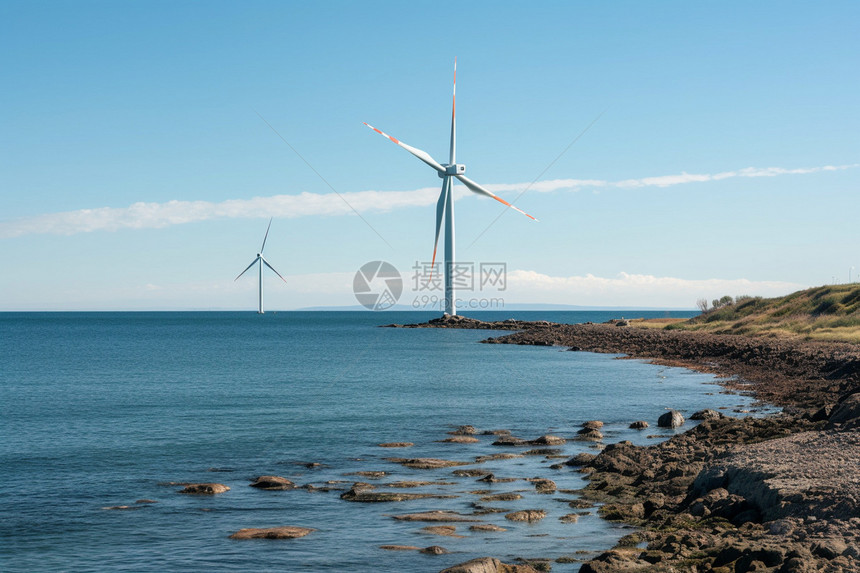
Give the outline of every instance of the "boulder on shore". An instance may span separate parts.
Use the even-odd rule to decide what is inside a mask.
[[[715,410],[711,409],[704,409],[694,413],[690,417],[691,420],[709,420],[720,419],[725,417],[725,415]]]
[[[860,392],[846,396],[834,407],[833,411],[828,420],[830,425],[839,425],[841,429],[847,429],[860,427]]]
[[[684,424],[685,420],[681,413],[676,410],[671,410],[661,415],[658,419],[658,426],[666,428],[677,428]]]
[[[582,452],[565,462],[565,465],[570,466],[584,466],[590,463],[596,456],[592,454],[586,452]]]

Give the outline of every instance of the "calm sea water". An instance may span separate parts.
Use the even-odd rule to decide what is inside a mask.
[[[604,420],[605,443],[626,439],[649,444],[672,434],[656,428],[656,419],[668,406],[690,413],[699,408],[750,409],[750,398],[723,393],[710,375],[596,354],[568,352],[555,348],[476,344],[492,331],[376,328],[380,324],[426,320],[432,313],[310,312],[249,313],[205,312],[197,313],[0,313],[0,569],[7,571],[436,571],[477,556],[549,558],[605,549],[627,531],[588,514],[575,523],[562,523],[571,494],[537,495],[527,481],[489,485],[452,475],[452,470],[410,470],[383,459],[390,456],[431,457],[465,461],[500,451],[486,435],[476,444],[439,443],[456,425],[473,424],[480,430],[507,429],[528,440],[550,432],[572,439],[583,420]],[[378,484],[405,479],[450,482],[411,490],[458,496],[366,505],[341,500],[337,491],[265,492],[247,486],[258,474],[279,474],[302,485],[363,480],[351,471],[390,471]],[[392,514],[441,509],[471,513],[479,489],[522,492],[523,500],[486,504],[512,510],[545,508],[548,518],[533,524],[507,522],[501,513],[481,516],[482,521],[508,528],[504,533],[477,533],[459,525],[462,538],[440,537],[420,531],[429,524],[395,521]],[[529,456],[474,465],[503,477],[548,477],[561,488],[576,489],[585,484],[573,469],[549,469],[557,460]],[[486,312],[473,315],[490,320],[513,317],[563,322],[604,321],[618,312]],[[307,526],[318,530],[303,539],[236,541],[227,537],[241,527]],[[183,496],[165,482],[223,482],[232,490],[216,496]],[[381,544],[440,545],[452,552],[446,555],[383,551]],[[591,443],[570,441],[560,449],[565,456],[595,450]],[[411,441],[416,445],[403,451],[378,448],[378,442]],[[626,425],[641,418],[653,424],[646,432],[629,431]],[[555,564],[553,571],[577,571],[578,564]],[[131,505],[134,510],[108,510],[116,505]],[[134,504],[139,499],[156,500],[155,504]]]

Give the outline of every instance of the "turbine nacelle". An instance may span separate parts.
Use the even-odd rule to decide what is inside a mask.
[[[444,167],[444,172],[439,171],[437,173],[440,178],[448,176],[452,176],[461,175],[466,172],[466,166],[463,164],[458,164],[442,164],[443,169]]]

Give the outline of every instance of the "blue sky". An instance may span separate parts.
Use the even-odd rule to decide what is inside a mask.
[[[860,136],[858,2],[548,2],[318,3],[262,2],[7,2],[0,3],[0,52],[4,81],[0,126],[0,310],[155,309],[254,309],[255,277],[233,278],[256,256],[269,216],[275,216],[265,255],[289,282],[266,279],[268,308],[355,304],[351,277],[365,261],[392,261],[409,284],[412,265],[431,257],[438,178],[424,164],[361,125],[365,121],[446,161],[454,58],[458,58],[458,160],[468,166],[467,175],[541,219],[537,224],[509,210],[492,201],[459,188],[456,209],[458,260],[507,263],[507,303],[693,307],[696,298],[744,294],[778,295],[860,273]],[[257,116],[262,115],[323,179]],[[598,115],[600,119],[566,152],[558,156]],[[331,189],[362,213],[359,219]]]

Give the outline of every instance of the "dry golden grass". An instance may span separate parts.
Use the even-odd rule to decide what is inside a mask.
[[[771,299],[751,298],[708,312],[682,323],[668,323],[665,328],[728,334],[738,334],[752,336],[784,337],[860,343],[860,284],[818,287]]]
[[[633,319],[629,320],[630,327],[631,326],[639,328],[658,329],[662,329],[671,324],[676,324],[685,322],[689,319],[681,318],[652,318],[648,319],[641,318],[637,319]]]

